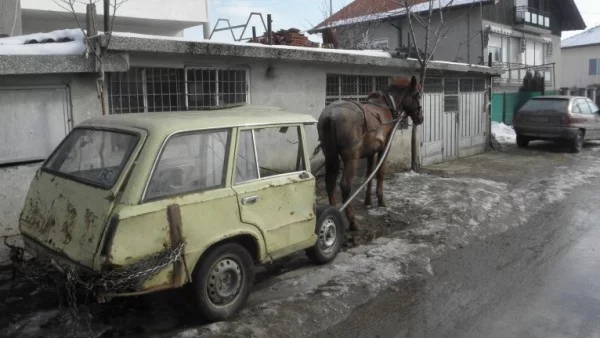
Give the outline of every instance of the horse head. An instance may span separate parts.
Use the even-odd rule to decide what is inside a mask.
[[[387,91],[392,97],[397,108],[398,107],[408,115],[417,126],[423,123],[424,119],[421,103],[421,87],[417,82],[416,76],[412,76],[412,78],[404,77],[397,77],[393,79],[392,83],[387,90]]]

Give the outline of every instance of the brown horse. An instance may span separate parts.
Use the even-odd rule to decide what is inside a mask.
[[[340,166],[339,157],[343,162],[343,171],[340,186],[344,203],[349,198],[360,159],[367,158],[367,175],[371,174],[376,159],[382,157],[394,125],[395,119],[400,118],[400,113],[405,112],[417,126],[424,121],[420,100],[420,88],[415,77],[410,78],[406,77],[394,78],[391,85],[384,91],[370,94],[366,103],[342,100],[331,103],[322,111],[317,124],[320,146],[325,156],[326,176],[326,188],[330,204],[336,206],[334,192]],[[387,154],[384,162],[376,174],[377,180],[376,193],[380,207],[386,205],[383,196],[383,182],[387,158]],[[348,205],[346,209],[346,213],[350,226],[350,230],[359,230],[352,206]],[[366,206],[371,204],[371,193],[372,181],[369,181],[364,202]]]

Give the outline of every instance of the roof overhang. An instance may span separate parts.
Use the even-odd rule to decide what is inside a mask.
[[[586,25],[576,4],[573,0],[563,0],[554,2],[559,6],[559,12],[552,13],[562,17],[561,24],[561,31],[565,31],[582,30],[586,29]]]
[[[283,61],[307,64],[331,64],[396,69],[401,73],[418,73],[420,66],[418,60],[395,57],[392,53],[383,51],[345,50],[286,46],[274,46],[246,43],[220,43],[208,41],[187,41],[181,38],[174,38],[138,37],[113,35],[108,46],[109,53],[104,56],[104,70],[110,72],[127,71],[130,66],[130,55],[145,55],[157,57],[168,55],[176,55],[212,58],[227,57],[250,61]],[[74,73],[97,73],[97,66],[93,56],[57,55],[0,55],[0,75],[39,74]],[[485,66],[439,61],[431,61],[427,68],[430,75],[469,74],[476,76],[499,76],[504,70]],[[106,44],[106,37],[102,36],[103,43]]]

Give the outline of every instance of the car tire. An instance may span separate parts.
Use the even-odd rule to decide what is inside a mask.
[[[578,153],[582,150],[584,141],[584,132],[581,130],[579,130],[571,141],[571,152],[574,153]]]
[[[226,320],[238,311],[246,302],[254,281],[254,263],[251,255],[244,247],[236,243],[226,243],[211,249],[196,267],[192,276],[198,309],[202,316],[212,322]]]
[[[521,148],[527,147],[530,141],[528,137],[518,134],[517,134],[516,138],[516,142],[518,147]]]
[[[333,206],[326,205],[317,207],[316,213],[317,217],[315,232],[318,238],[314,246],[306,250],[306,254],[310,260],[317,264],[324,264],[329,262],[335,258],[340,251],[345,238],[343,218],[339,209]]]

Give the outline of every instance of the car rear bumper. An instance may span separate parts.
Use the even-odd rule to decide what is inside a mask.
[[[541,139],[573,139],[577,135],[578,129],[571,127],[564,127],[560,126],[558,127],[548,126],[526,125],[515,125],[514,129],[517,134],[532,138]]]

